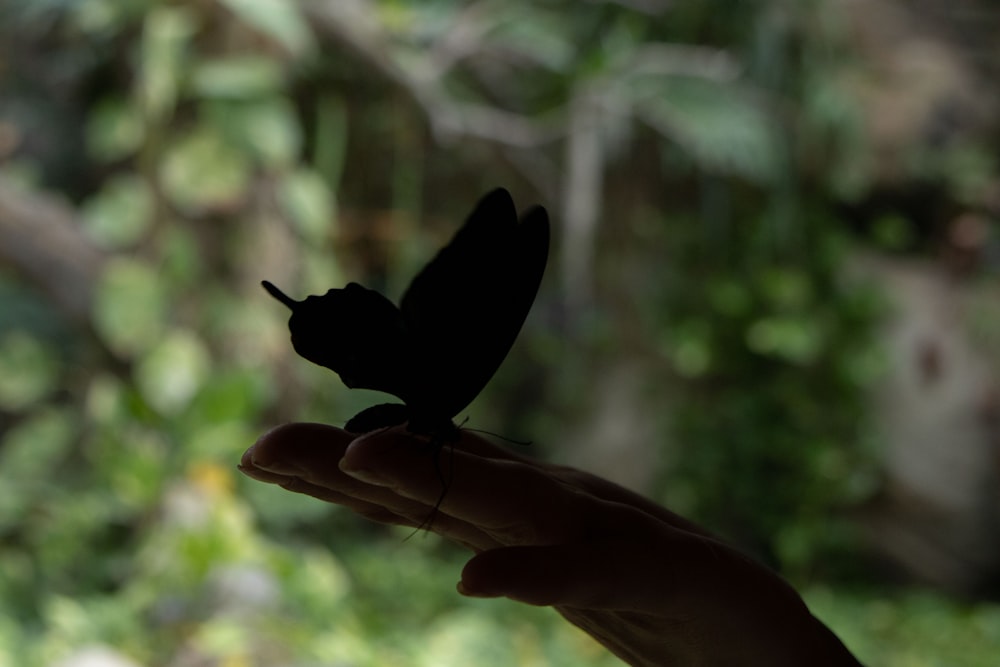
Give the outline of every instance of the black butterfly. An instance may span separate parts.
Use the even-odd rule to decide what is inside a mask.
[[[354,416],[344,427],[355,434],[408,422],[409,431],[451,441],[456,428],[451,420],[479,394],[507,355],[534,301],[548,257],[549,225],[545,208],[533,207],[519,221],[510,193],[498,188],[483,197],[456,235],[415,278],[404,294],[399,308],[381,294],[352,282],[342,289],[332,289],[322,296],[309,296],[303,301],[295,301],[265,280],[264,289],[292,310],[289,326],[294,350],[304,358],[335,371],[347,387],[373,389],[392,394],[405,402],[375,405]]]

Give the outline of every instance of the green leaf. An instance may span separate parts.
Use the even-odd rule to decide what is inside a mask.
[[[265,374],[260,373],[258,368],[248,368],[239,370],[231,369],[227,371],[215,372],[207,379],[188,412],[195,422],[207,424],[234,422],[244,424],[253,423],[263,406],[266,396],[271,388],[269,380]]]
[[[225,141],[218,131],[206,126],[199,127],[173,144],[168,150],[161,166],[161,176],[165,193],[172,202],[180,208],[194,212],[235,206],[243,196],[248,185],[251,175],[247,157]]]
[[[275,97],[252,102],[224,104],[214,109],[213,119],[230,143],[257,157],[261,163],[269,167],[282,167],[292,164],[300,154],[302,142],[301,128],[292,105],[285,99]]]
[[[96,494],[90,496],[93,502],[100,502],[104,507],[101,511],[106,514],[145,512],[160,502],[164,484],[177,472],[170,465],[171,442],[162,431],[139,426],[134,423],[123,422],[114,424],[108,424],[109,428],[100,429],[87,441],[85,451],[88,466],[93,470],[97,481],[108,494],[106,501]]]
[[[642,77],[630,83],[630,93],[635,100],[637,115],[666,138],[680,145],[703,169],[738,175],[757,182],[771,182],[779,172],[779,156],[776,132],[768,115],[755,101],[744,95],[735,87],[675,77],[658,80]]]
[[[282,180],[279,187],[279,200],[304,238],[312,245],[316,245],[325,240],[334,223],[335,209],[332,194],[319,174],[314,171],[306,169],[299,169],[286,175]]]
[[[87,144],[91,153],[96,159],[104,161],[114,161],[135,153],[139,148],[145,138],[145,129],[141,115],[135,105],[128,101],[120,98],[105,99],[89,114],[86,135]]]
[[[707,300],[717,312],[726,317],[735,318],[743,316],[750,312],[753,307],[753,298],[745,282],[724,276],[710,282],[707,287]]]
[[[206,423],[183,444],[194,460],[213,460],[225,463],[231,463],[237,460],[258,435],[253,428],[248,427],[246,423],[237,421],[228,421],[217,423]]]
[[[226,5],[237,17],[285,47],[291,54],[302,55],[314,49],[313,37],[297,3],[290,0],[222,0],[222,4]]]
[[[108,263],[97,287],[93,315],[95,328],[112,350],[124,356],[131,356],[148,348],[158,339],[163,329],[166,316],[167,300],[165,290],[154,268],[137,260],[116,257]]]
[[[111,375],[103,374],[92,379],[88,387],[85,403],[85,415],[95,423],[105,425],[115,425],[124,422],[128,413],[127,400],[121,380]]]
[[[120,32],[149,11],[149,0],[87,0],[83,2],[63,0],[59,2],[43,2],[30,3],[39,6],[60,4],[68,12],[75,28],[86,34],[101,37]]]
[[[76,435],[77,419],[69,409],[48,408],[37,412],[30,418],[18,424],[7,432],[0,447],[0,475],[7,480],[31,481],[35,483],[39,483],[50,478],[55,467],[67,453]]]
[[[315,140],[313,146],[315,168],[332,188],[338,188],[344,168],[348,141],[348,115],[345,101],[340,95],[326,94],[317,102],[315,114],[316,120]]]
[[[995,151],[978,144],[961,143],[950,147],[942,153],[935,153],[937,162],[942,172],[941,177],[959,202],[974,207],[984,200],[996,181],[999,164],[995,156]]]
[[[191,287],[203,278],[204,269],[203,252],[193,231],[189,228],[180,224],[172,224],[165,229],[157,236],[161,243],[162,259],[160,265],[160,271],[165,280],[178,287]]]
[[[705,375],[713,366],[713,353],[711,345],[711,325],[704,320],[692,319],[677,324],[669,335],[665,336],[662,342],[662,347],[676,370],[682,377],[695,378]]]
[[[140,361],[136,370],[136,381],[139,389],[146,401],[162,414],[176,414],[187,406],[211,371],[211,361],[209,353],[199,338],[189,331],[174,331],[161,340]]]
[[[580,54],[579,46],[565,28],[565,15],[557,11],[544,11],[535,6],[523,6],[513,5],[504,8],[495,29],[483,39],[498,51],[515,54],[516,59],[531,61],[556,72],[567,71]]]
[[[177,7],[160,7],[153,10],[146,16],[143,35],[138,82],[140,99],[143,107],[148,116],[155,119],[164,117],[172,110],[176,102],[184,69],[184,59],[187,54],[188,43],[197,28],[193,14],[188,9]]]
[[[758,283],[764,297],[770,306],[776,309],[785,310],[801,310],[807,308],[815,299],[814,291],[808,275],[802,271],[793,269],[775,267],[766,270],[760,271]]]
[[[94,196],[84,204],[82,212],[87,232],[98,244],[110,249],[124,248],[133,245],[141,239],[150,227],[153,216],[153,196],[149,186],[144,180],[132,173],[127,173],[114,177]]]
[[[755,353],[784,360],[796,364],[806,364],[814,360],[823,349],[823,336],[819,325],[804,318],[786,317],[763,317],[751,324],[746,333],[746,341],[749,349]]]
[[[871,234],[874,242],[879,246],[890,251],[901,251],[915,243],[916,235],[915,227],[911,221],[905,217],[894,213],[889,213],[880,216],[873,221]]]
[[[283,85],[283,72],[280,64],[271,58],[260,56],[234,56],[200,63],[195,67],[192,77],[192,85],[195,93],[202,97],[213,98],[236,99],[256,98],[277,93]]]
[[[15,330],[5,335],[0,341],[0,407],[7,411],[15,412],[25,409],[45,397],[55,388],[59,373],[59,365],[52,353],[44,344],[26,332]]]

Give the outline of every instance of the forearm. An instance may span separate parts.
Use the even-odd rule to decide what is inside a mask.
[[[778,632],[771,626],[765,634],[747,635],[746,628],[757,624],[749,621],[737,636],[707,636],[694,621],[666,622],[662,619],[635,612],[592,610],[556,607],[562,616],[588,634],[631,667],[800,667],[804,665],[819,667],[860,667],[861,663],[853,656],[835,634],[815,617],[809,615],[798,624],[798,630],[785,628]]]

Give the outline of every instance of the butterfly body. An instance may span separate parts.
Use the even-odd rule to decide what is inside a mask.
[[[547,260],[549,237],[548,217],[541,207],[532,208],[519,221],[510,194],[500,188],[484,196],[454,237],[416,276],[404,294],[398,308],[382,294],[355,283],[295,302],[267,281],[263,283],[268,292],[292,310],[289,326],[295,351],[308,360],[335,371],[347,387],[372,389],[392,394],[404,402],[374,405],[350,419],[345,428],[358,433],[407,422],[412,432],[450,440],[457,428],[451,420],[476,397],[499,367],[513,343],[534,300]]]

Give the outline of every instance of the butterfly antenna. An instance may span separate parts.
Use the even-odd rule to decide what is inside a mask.
[[[278,288],[268,281],[264,280],[261,284],[268,293],[274,298],[279,301],[290,309],[294,311],[300,302],[293,299],[285,294]]]

